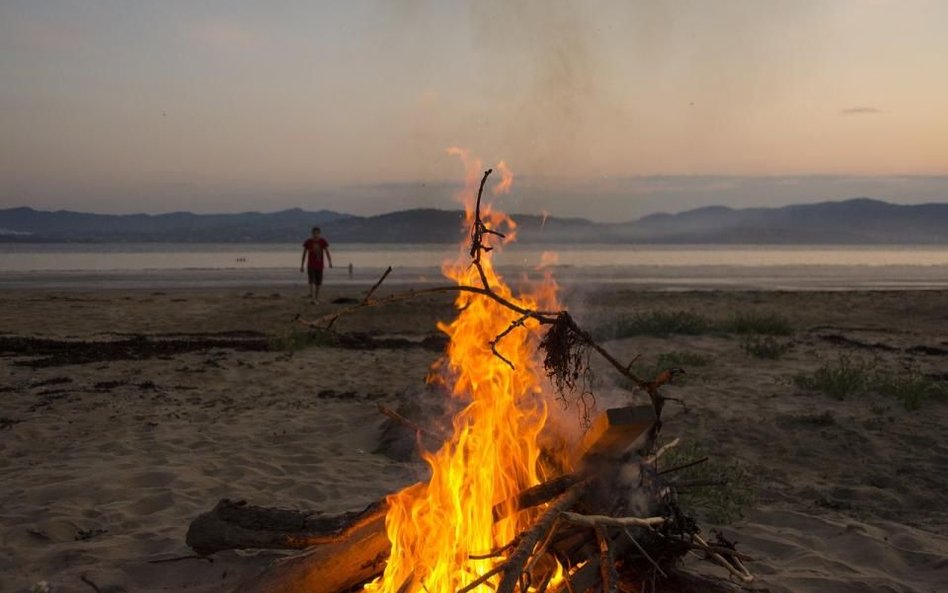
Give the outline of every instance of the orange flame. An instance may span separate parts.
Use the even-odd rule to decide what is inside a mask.
[[[458,317],[450,323],[439,323],[439,328],[451,337],[445,358],[433,367],[432,376],[451,389],[452,396],[467,404],[454,418],[454,434],[437,452],[423,454],[432,472],[428,484],[418,484],[391,496],[385,526],[393,547],[383,576],[365,587],[371,593],[454,593],[492,569],[496,560],[469,558],[510,543],[535,515],[528,512],[517,513],[511,502],[519,492],[546,479],[540,463],[538,440],[547,418],[547,405],[543,396],[543,369],[536,353],[540,335],[538,322],[527,320],[497,343],[497,349],[512,363],[513,368],[492,353],[490,344],[520,317],[516,313],[485,296],[462,291],[457,299]],[[558,309],[555,284],[550,280],[540,283],[533,294],[514,294],[494,269],[490,251],[482,253],[481,266],[492,291],[503,298],[526,309]],[[466,208],[466,233],[474,222],[474,205],[481,172],[481,162],[462,149],[453,148],[448,151],[461,157],[465,166],[467,183],[462,195]],[[462,246],[460,258],[443,266],[444,275],[465,286],[481,286],[480,274],[470,261],[467,244]],[[491,228],[509,230],[515,226],[508,216],[482,203],[481,218]],[[502,162],[499,189],[509,189],[513,176]],[[491,593],[500,576],[474,589],[476,593]],[[492,509],[502,504],[501,520],[495,522]]]

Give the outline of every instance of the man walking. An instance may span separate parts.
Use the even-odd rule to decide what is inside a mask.
[[[318,296],[323,276],[324,262],[323,258],[324,254],[330,268],[333,268],[328,242],[321,236],[320,227],[312,227],[311,237],[304,242],[300,270],[302,274],[305,262],[307,269],[311,303],[315,304],[318,300]]]

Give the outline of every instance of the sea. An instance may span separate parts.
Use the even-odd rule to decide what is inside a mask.
[[[511,245],[493,251],[495,265],[506,277],[541,277],[548,269],[561,284],[620,284],[651,290],[901,290],[948,288],[948,245],[936,246],[610,245],[559,244],[555,245]],[[270,287],[298,285],[304,282],[299,272],[302,249],[298,244],[176,244],[161,243],[79,244],[0,243],[0,290],[64,290],[247,287]],[[466,256],[461,246],[417,244],[335,244],[330,247],[335,268],[326,271],[325,282],[340,285],[368,285],[374,283],[388,266],[394,268],[386,284],[426,284],[442,282],[441,264]]]

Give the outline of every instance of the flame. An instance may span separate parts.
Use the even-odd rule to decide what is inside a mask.
[[[513,173],[505,162],[506,161],[501,161],[497,164],[496,168],[501,177],[497,184],[493,185],[492,192],[496,195],[509,193],[513,182]]]
[[[432,472],[428,484],[417,484],[391,496],[385,526],[393,547],[383,576],[365,587],[371,593],[454,593],[493,568],[497,559],[470,559],[507,544],[536,516],[535,512],[517,512],[512,502],[517,493],[550,477],[542,474],[538,438],[548,417],[543,391],[543,368],[536,351],[540,337],[539,324],[531,319],[505,336],[496,347],[512,364],[513,368],[492,353],[490,343],[515,322],[519,315],[486,296],[461,291],[456,301],[459,313],[452,323],[439,323],[439,328],[451,337],[445,357],[433,366],[430,378],[450,387],[451,395],[466,404],[453,420],[454,435],[436,452],[423,454]],[[555,284],[550,278],[538,284],[532,294],[514,294],[493,267],[492,251],[482,253],[481,266],[490,286],[497,295],[526,309],[558,309]],[[466,212],[465,231],[468,235],[474,220],[474,204],[482,170],[481,162],[464,149],[452,148],[448,152],[460,157],[466,170],[466,187],[461,193]],[[443,266],[443,273],[459,285],[480,287],[480,272],[471,264],[468,245],[463,245],[458,259]],[[480,216],[488,228],[508,232],[516,227],[511,218],[482,203]],[[500,163],[501,180],[492,191],[508,191],[513,178],[507,165]],[[490,593],[500,579],[475,587],[475,593]],[[493,508],[501,504],[500,521],[494,521]]]

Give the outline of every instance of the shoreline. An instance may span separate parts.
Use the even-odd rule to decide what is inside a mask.
[[[815,266],[641,266],[620,268],[608,266],[556,266],[541,269],[523,266],[500,266],[497,271],[511,280],[526,277],[537,281],[546,270],[552,270],[558,283],[564,286],[593,285],[604,290],[614,287],[661,291],[700,291],[715,290],[738,291],[849,291],[872,290],[948,290],[948,266]],[[283,290],[292,287],[305,287],[305,278],[295,268],[239,268],[213,269],[177,269],[129,270],[0,271],[0,292],[39,290],[80,291],[98,289],[120,290],[211,289]],[[325,284],[347,288],[372,286],[384,272],[384,267],[360,268],[350,278],[345,266],[327,270]],[[421,286],[438,284],[446,281],[437,267],[394,268],[385,285]]]

